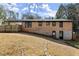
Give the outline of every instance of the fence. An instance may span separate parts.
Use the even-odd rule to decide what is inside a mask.
[[[19,25],[1,25],[0,28],[0,32],[17,32],[21,31],[21,26]]]

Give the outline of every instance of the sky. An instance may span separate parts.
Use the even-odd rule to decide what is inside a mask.
[[[20,18],[22,14],[27,14],[29,11],[29,13],[33,13],[37,14],[41,16],[46,16],[46,17],[50,16],[51,17],[55,17],[55,15],[60,5],[60,3],[2,3],[3,6],[4,4],[5,9],[6,9],[16,12],[20,14]]]

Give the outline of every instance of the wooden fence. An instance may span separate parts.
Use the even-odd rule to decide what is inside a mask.
[[[19,25],[1,25],[0,28],[0,32],[17,32],[21,31],[21,26]]]

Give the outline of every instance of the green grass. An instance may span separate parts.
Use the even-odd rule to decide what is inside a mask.
[[[65,41],[67,44],[79,49],[79,41]]]

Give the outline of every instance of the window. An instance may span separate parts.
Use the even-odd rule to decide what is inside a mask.
[[[52,22],[52,26],[56,26],[56,22]]]
[[[25,22],[25,29],[27,26],[27,22]]]
[[[42,26],[42,22],[38,22],[38,26]]]
[[[63,27],[63,22],[59,22],[59,27]]]
[[[32,27],[32,22],[25,22],[25,27],[30,28]]]
[[[46,26],[50,25],[50,22],[46,22]]]
[[[28,22],[28,26],[26,27],[31,28],[32,26],[32,22]]]

